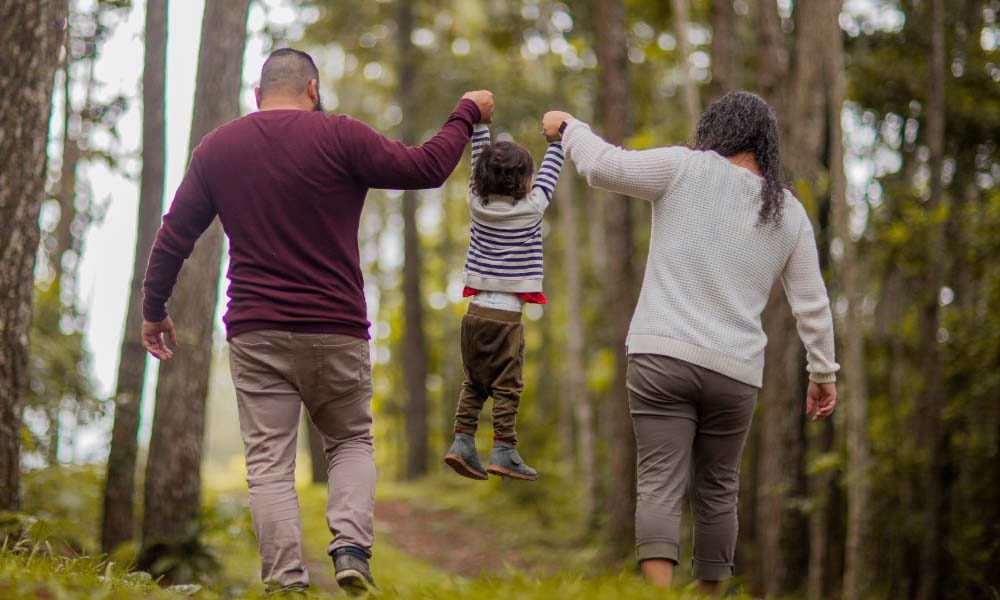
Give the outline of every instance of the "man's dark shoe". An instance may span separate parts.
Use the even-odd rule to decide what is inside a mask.
[[[378,590],[370,572],[368,560],[362,558],[347,548],[337,548],[332,555],[335,571],[335,577],[339,587],[349,595],[358,596]]]
[[[508,445],[496,440],[493,447],[487,471],[492,475],[524,480],[538,480],[538,474],[535,470],[524,463],[513,445]]]
[[[456,433],[455,439],[443,461],[457,473],[465,477],[477,480],[487,480],[488,476],[479,459],[475,444],[475,437],[461,433]]]
[[[309,586],[305,584],[292,584],[287,586],[271,588],[270,587],[266,588],[266,595],[282,598],[307,598]]]

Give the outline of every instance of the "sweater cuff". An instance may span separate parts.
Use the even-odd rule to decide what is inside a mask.
[[[480,110],[477,104],[471,100],[463,98],[458,103],[448,119],[448,122],[455,120],[463,122],[467,127],[470,138],[474,131],[474,125],[480,122],[482,117]]]
[[[148,298],[144,298],[142,307],[143,319],[153,323],[157,323],[164,320],[168,316],[165,305],[161,302],[153,302]]]
[[[567,120],[563,122],[564,127],[561,134],[562,143],[564,148],[567,146],[568,142],[573,135],[574,132],[582,129],[589,130],[589,126],[584,122],[575,118]]]
[[[836,382],[836,372],[824,373],[818,373],[814,372],[809,374],[810,381],[819,384],[832,383]]]

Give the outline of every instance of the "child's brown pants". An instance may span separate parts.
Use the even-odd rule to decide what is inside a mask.
[[[470,304],[467,313],[462,317],[461,334],[461,348],[465,376],[455,417],[455,429],[473,436],[477,429],[480,411],[488,397],[493,397],[493,426],[495,439],[516,444],[515,422],[521,393],[524,387],[522,375],[524,350],[524,338],[520,312],[496,309]]]

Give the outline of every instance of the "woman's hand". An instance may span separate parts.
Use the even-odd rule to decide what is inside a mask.
[[[561,134],[560,129],[563,123],[568,120],[573,118],[571,114],[560,111],[551,111],[544,114],[542,123],[543,129],[543,134],[548,141],[555,141],[561,139]]]
[[[812,421],[818,421],[832,414],[836,405],[837,390],[834,383],[820,383],[810,382],[808,387],[806,403],[806,410],[807,416],[810,416]]]

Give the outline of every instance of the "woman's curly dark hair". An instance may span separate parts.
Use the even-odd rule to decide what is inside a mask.
[[[764,181],[761,193],[762,204],[758,214],[758,224],[780,223],[783,213],[785,187],[780,177],[779,150],[779,135],[776,117],[772,108],[760,97],[745,91],[734,91],[715,101],[705,110],[698,124],[693,149],[714,151],[724,157],[729,157],[746,152],[752,152]]]
[[[509,141],[498,141],[485,147],[473,167],[472,182],[472,191],[483,198],[493,195],[513,197],[517,201],[527,196],[529,182],[533,172],[533,162],[531,156],[523,146]]]

